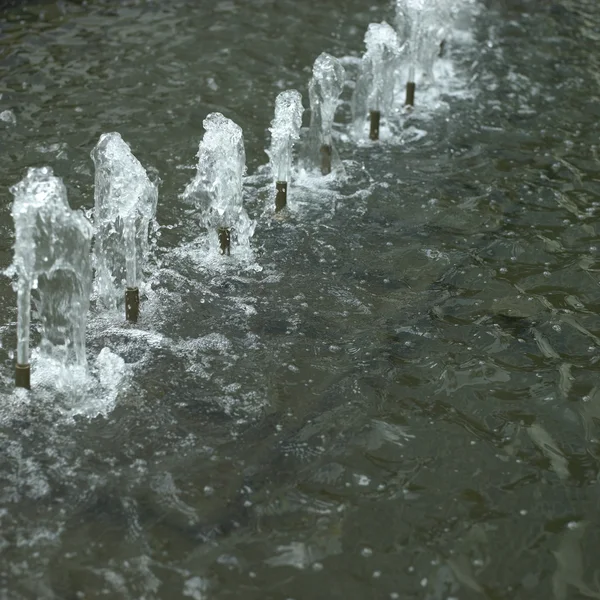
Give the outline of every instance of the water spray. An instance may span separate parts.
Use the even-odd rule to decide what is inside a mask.
[[[155,217],[158,195],[158,188],[149,178],[145,170],[118,132],[102,134],[91,154],[95,167],[95,195],[94,217],[95,235],[94,254],[96,270],[95,284],[100,302],[110,309],[121,307],[124,298],[126,321],[137,323],[140,303],[139,290],[149,249],[148,236],[150,224]]]
[[[64,184],[49,167],[29,169],[25,178],[10,189],[14,196],[12,214],[15,224],[15,250],[14,265],[17,276],[17,357],[15,375],[15,386],[30,389],[30,332],[32,289],[36,289],[35,307],[41,330],[40,355],[53,359],[65,366],[86,364],[85,331],[91,286],[92,271],[90,249],[93,228],[82,213],[70,209]]]
[[[235,123],[220,113],[211,113],[203,121],[205,133],[197,152],[198,161],[196,174],[194,178],[186,187],[182,197],[202,215],[199,224],[209,232],[209,244],[210,252],[223,256],[250,251],[250,239],[254,232],[255,222],[250,219],[243,206],[243,177],[245,170],[245,153],[242,129]]]
[[[356,137],[360,138],[364,137],[365,117],[369,116],[369,139],[375,141],[379,139],[380,133],[380,126],[382,115],[389,118],[392,112],[396,71],[400,50],[397,33],[386,21],[379,23],[370,23],[364,38],[366,49],[361,61],[358,78],[354,90],[351,103],[354,132]]]
[[[339,172],[343,172],[343,167],[332,145],[332,135],[333,123],[337,106],[345,82],[345,71],[339,60],[325,52],[317,57],[313,66],[313,75],[309,83],[309,96],[311,111],[308,150],[308,162],[312,168],[318,167],[323,175],[329,175],[334,169]]]
[[[301,94],[295,90],[286,90],[277,96],[275,104],[275,115],[270,127],[271,137],[271,145],[267,153],[270,159],[270,167],[276,190],[275,205],[275,211],[279,212],[286,207],[291,171],[294,144],[299,138],[299,134],[302,123],[303,108]]]

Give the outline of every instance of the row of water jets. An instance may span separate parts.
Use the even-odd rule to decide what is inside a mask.
[[[149,250],[149,229],[154,222],[159,190],[118,133],[103,134],[91,154],[95,166],[94,225],[80,212],[69,209],[65,184],[47,167],[29,169],[25,178],[10,189],[14,196],[12,211],[16,233],[14,262],[8,273],[16,275],[18,301],[16,387],[30,388],[30,325],[32,297],[41,328],[40,354],[65,366],[86,364],[85,333],[92,286],[101,305],[113,310],[124,307],[127,321],[137,322],[140,302],[139,290]],[[468,0],[397,0],[395,29],[385,22],[370,24],[365,36],[366,50],[362,58],[352,100],[354,137],[378,140],[382,121],[392,130],[395,119],[414,105],[417,79],[426,84],[433,81],[433,64],[443,50],[451,25]],[[209,250],[229,256],[233,248],[248,248],[255,226],[243,207],[242,192],[245,158],[242,128],[219,113],[211,113],[203,122],[205,133],[199,145],[196,175],[183,192],[183,199],[194,206],[209,237]],[[316,59],[309,84],[310,124],[302,167],[325,176],[343,174],[343,165],[332,143],[334,117],[345,82],[345,71],[339,60],[325,52]],[[287,207],[295,144],[300,138],[304,108],[300,92],[290,89],[277,95],[268,157],[275,188],[275,212]],[[402,87],[406,88],[403,102],[398,101]]]

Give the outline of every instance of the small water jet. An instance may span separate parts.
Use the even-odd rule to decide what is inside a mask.
[[[271,146],[267,153],[269,155],[271,171],[276,187],[275,209],[277,213],[286,206],[289,189],[289,184],[293,155],[293,145],[299,138],[299,134],[302,123],[302,116],[304,111],[301,94],[295,90],[286,90],[277,96],[275,104],[275,115],[270,127],[271,137]]]
[[[66,189],[61,179],[54,176],[52,168],[29,168],[25,178],[11,188],[14,198],[12,212],[16,231],[14,268],[18,277],[17,288],[18,319],[17,328],[17,360],[15,382],[17,387],[30,388],[30,326],[32,291],[36,291],[33,301],[41,326],[40,354],[66,366],[86,364],[85,343],[85,332],[92,277],[90,246],[92,237],[92,226],[83,215],[69,207]]]
[[[230,255],[233,247],[237,247],[242,253],[250,249],[249,242],[254,232],[255,224],[250,218],[243,207],[243,187],[242,180],[245,170],[245,154],[242,129],[236,124],[219,113],[210,113],[203,122],[205,134],[199,145],[197,171],[195,177],[187,186],[182,196],[201,213],[201,224],[208,229],[210,248],[222,255]]]
[[[381,115],[390,116],[392,109],[394,95],[395,71],[399,54],[398,38],[394,29],[385,21],[379,24],[371,23],[365,35],[366,52],[363,56],[358,77],[352,99],[352,110],[355,133],[358,137],[362,136],[365,115],[369,114],[370,125],[369,138],[378,141]]]
[[[405,106],[414,107],[415,98],[417,71],[421,70],[427,80],[434,81],[433,66],[445,46],[445,41],[454,13],[454,0],[396,0],[396,28],[399,40],[406,45],[408,57],[408,80],[406,84]]]
[[[149,250],[148,238],[150,223],[154,221],[158,196],[157,186],[149,179],[146,171],[119,134],[115,132],[103,134],[91,154],[95,167],[95,190],[94,227],[95,231],[94,258],[96,274],[96,287],[99,299],[108,309],[116,309],[125,294],[126,320],[136,323],[139,315],[139,291]]]
[[[322,175],[328,175],[334,169],[343,172],[343,167],[332,144],[332,128],[339,97],[343,89],[345,78],[345,71],[339,60],[327,53],[322,53],[317,58],[313,66],[313,75],[309,83],[309,98],[311,110],[309,137],[309,161],[313,163],[319,157],[319,165]]]

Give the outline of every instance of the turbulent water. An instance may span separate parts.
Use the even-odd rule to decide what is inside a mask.
[[[8,187],[23,179],[27,167],[48,165],[65,181],[71,206],[91,212],[94,203],[92,150],[102,132],[119,131],[141,163],[161,180],[157,219],[139,321],[134,327],[92,300],[87,332],[88,374],[57,375],[41,356],[33,357],[31,392],[12,390],[16,339],[16,294],[10,277],[0,279],[0,596],[1,600],[100,598],[131,599],[498,599],[599,598],[598,547],[600,368],[599,158],[597,144],[600,5],[594,0],[485,0],[446,45],[434,89],[417,89],[415,110],[393,128],[382,128],[380,143],[352,141],[350,102],[369,22],[395,22],[391,2],[237,0],[172,2],[90,0],[13,6],[0,13],[0,251],[0,268],[10,266],[14,241]],[[333,138],[348,177],[343,181],[300,173],[294,184],[294,210],[272,216],[273,189],[266,154],[275,96],[284,89],[298,89],[305,100],[314,60],[323,51],[339,57],[348,74]],[[243,127],[247,163],[244,199],[250,218],[257,220],[249,257],[207,257],[195,214],[180,196],[194,174],[203,118],[216,111]],[[33,314],[32,347],[40,336]]]

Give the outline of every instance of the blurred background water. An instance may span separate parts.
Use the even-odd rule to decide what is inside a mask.
[[[482,0],[449,43],[442,76],[403,121],[402,134],[378,144],[356,144],[348,137],[351,84],[336,118],[337,144],[349,177],[326,185],[307,177],[294,188],[296,209],[274,220],[265,191],[268,131],[277,92],[298,88],[306,103],[312,61],[324,50],[342,59],[352,80],[368,23],[393,18],[391,2],[250,0],[92,1],[17,4],[0,13],[0,268],[10,266],[14,239],[8,188],[22,178],[27,167],[49,165],[66,183],[71,205],[89,211],[93,205],[93,166],[89,154],[103,132],[118,130],[140,160],[161,181],[152,262],[140,320],[135,327],[92,306],[88,328],[88,358],[102,385],[95,391],[83,378],[57,390],[51,372],[39,372],[33,392],[13,391],[16,296],[8,276],[0,281],[0,598],[9,600],[97,598],[392,599],[560,599],[600,596],[595,552],[600,542],[599,507],[600,332],[598,98],[600,7],[594,0]],[[246,207],[257,223],[252,263],[206,263],[197,244],[198,228],[179,196],[192,176],[205,115],[220,110],[244,129],[247,160]],[[105,358],[104,347],[124,359],[124,365]]]

